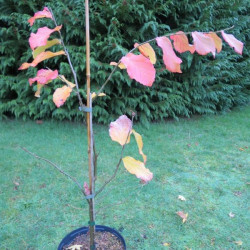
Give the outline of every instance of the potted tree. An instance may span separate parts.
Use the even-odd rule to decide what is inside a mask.
[[[163,55],[163,60],[167,70],[174,73],[182,73],[181,68],[182,60],[176,55],[174,50],[180,53],[188,51],[192,54],[196,52],[201,55],[205,55],[210,53],[214,56],[222,50],[222,40],[217,34],[221,34],[223,38],[237,53],[242,54],[243,44],[232,35],[224,32],[230,28],[213,32],[179,32],[167,34],[161,37],[156,37],[150,40],[135,45],[126,55],[122,56],[119,62],[110,62],[114,67],[107,79],[96,93],[91,93],[90,70],[89,1],[85,0],[86,48],[86,77],[87,101],[85,105],[78,83],[76,73],[72,64],[70,56],[62,37],[61,32],[62,25],[58,25],[52,10],[46,7],[43,10],[36,13],[28,21],[32,27],[37,18],[47,18],[53,20],[55,27],[53,30],[46,27],[39,28],[37,32],[30,34],[29,43],[32,50],[33,60],[31,63],[26,62],[21,65],[19,70],[24,70],[30,67],[36,67],[40,62],[53,57],[62,55],[66,56],[72,72],[74,84],[56,71],[48,68],[38,70],[37,75],[29,80],[30,85],[37,81],[37,90],[34,96],[39,97],[44,86],[55,79],[59,79],[65,84],[63,87],[57,88],[53,95],[53,101],[58,108],[63,105],[69,96],[73,94],[78,98],[79,104],[79,112],[86,112],[87,118],[88,148],[88,164],[89,182],[82,185],[73,177],[61,169],[54,163],[31,152],[25,148],[21,148],[38,159],[44,160],[73,181],[81,191],[84,198],[89,207],[89,223],[88,227],[79,228],[66,236],[59,245],[58,249],[126,249],[126,245],[124,240],[118,232],[105,226],[99,226],[95,224],[95,199],[116,176],[118,170],[122,162],[127,171],[139,178],[144,184],[152,180],[153,174],[145,167],[147,158],[143,151],[143,143],[141,135],[133,129],[133,121],[135,113],[131,112],[131,119],[124,115],[121,116],[115,121],[110,124],[109,132],[111,139],[121,145],[121,154],[112,176],[97,190],[95,189],[97,160],[98,156],[95,149],[93,128],[92,123],[92,110],[95,99],[105,95],[103,92],[111,77],[117,69],[126,70],[130,78],[135,80],[144,86],[151,87],[155,79],[156,71],[154,65],[156,61],[156,57],[155,52],[150,43],[156,41],[156,44],[162,49]],[[134,136],[137,144],[139,153],[143,161],[139,161],[129,156],[123,156],[124,150],[126,146],[130,141],[130,136]],[[47,50],[57,44],[62,45],[62,50],[55,52]],[[49,40],[50,35],[54,32],[58,32],[60,39]],[[189,44],[188,35],[192,36],[193,44]],[[140,53],[135,54],[135,51]]]

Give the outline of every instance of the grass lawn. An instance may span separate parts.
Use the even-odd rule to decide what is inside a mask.
[[[222,115],[183,119],[178,122],[172,121],[151,124],[149,129],[135,124],[135,129],[142,134],[144,142],[144,152],[148,157],[147,167],[154,173],[154,179],[147,185],[143,186],[135,176],[129,174],[122,165],[117,177],[97,199],[97,224],[107,225],[120,231],[126,240],[129,249],[250,249],[249,238],[249,207],[247,191],[250,181],[247,177],[250,159],[250,106]],[[34,158],[17,147],[22,146],[39,155],[54,161],[82,183],[87,180],[87,161],[86,128],[81,123],[57,122],[44,121],[41,125],[31,121],[26,122],[11,120],[9,121],[0,121],[0,249],[55,249],[62,238],[71,231],[88,223],[88,213],[87,206],[75,184],[45,163]],[[100,152],[97,184],[98,188],[113,172],[120,155],[120,146],[109,138],[107,126],[94,125],[97,148]],[[132,139],[124,154],[133,156],[140,160],[135,141]],[[188,219],[184,224],[176,212],[188,212]],[[184,196],[186,201],[179,200],[178,195]],[[168,242],[170,246],[163,245]]]

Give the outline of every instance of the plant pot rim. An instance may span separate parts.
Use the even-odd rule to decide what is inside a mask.
[[[62,250],[65,245],[69,245],[78,235],[85,234],[88,232],[89,229],[90,228],[85,226],[77,229],[71,232],[64,237],[60,243],[58,247],[58,250]],[[125,250],[126,250],[126,244],[124,239],[122,235],[116,230],[112,228],[106,226],[100,225],[96,225],[95,227],[97,232],[109,232],[116,236],[122,243],[124,247]]]

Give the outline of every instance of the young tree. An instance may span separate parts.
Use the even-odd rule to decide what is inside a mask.
[[[90,50],[89,1],[85,0],[86,46],[86,73],[87,103],[85,104],[81,95],[75,71],[68,51],[64,43],[61,33],[62,25],[58,25],[51,9],[46,7],[37,13],[27,21],[32,26],[37,19],[46,18],[53,20],[55,27],[51,29],[45,26],[38,29],[36,33],[31,33],[29,40],[30,47],[32,51],[33,59],[30,63],[26,62],[21,65],[19,70],[23,70],[31,67],[35,67],[41,62],[47,59],[57,56],[62,55],[67,57],[74,79],[74,83],[67,80],[64,76],[59,74],[58,70],[52,70],[48,68],[38,70],[37,75],[29,80],[30,85],[37,81],[37,90],[34,96],[39,97],[44,86],[55,79],[59,79],[65,84],[63,87],[57,88],[53,95],[53,101],[58,108],[64,104],[69,96],[73,93],[78,97],[80,111],[87,113],[89,183],[85,182],[83,188],[76,180],[76,179],[63,171],[55,164],[48,160],[40,157],[32,153],[26,149],[25,150],[38,158],[45,160],[74,181],[78,186],[82,192],[89,206],[90,249],[95,249],[95,198],[115,177],[122,161],[127,171],[139,178],[142,183],[146,183],[153,179],[153,174],[145,166],[147,161],[147,157],[143,152],[143,144],[141,135],[133,129],[133,119],[136,114],[132,113],[132,120],[125,115],[120,116],[118,119],[110,124],[109,134],[112,140],[117,142],[122,146],[120,158],[113,174],[103,185],[99,190],[95,190],[97,160],[98,156],[95,151],[92,121],[92,104],[95,99],[105,95],[103,92],[105,87],[109,82],[115,71],[119,68],[127,71],[129,77],[146,86],[151,87],[155,81],[156,71],[154,65],[156,62],[156,55],[154,50],[150,43],[156,41],[157,45],[161,48],[163,55],[163,61],[167,70],[174,73],[182,73],[181,67],[182,59],[176,55],[175,51],[182,53],[188,51],[193,54],[195,52],[201,55],[206,55],[210,53],[214,56],[222,50],[222,40],[217,34],[221,34],[223,38],[237,53],[242,54],[243,44],[232,35],[224,32],[230,28],[214,32],[185,32],[181,31],[174,33],[167,34],[161,37],[157,37],[139,44],[135,43],[133,48],[117,62],[110,62],[114,67],[109,76],[97,93],[91,93],[90,72]],[[125,147],[130,141],[130,135],[134,136],[138,146],[138,149],[143,161],[139,161],[129,156],[123,157]],[[57,44],[62,45],[62,50],[55,52],[47,50]],[[54,32],[58,33],[60,39],[49,40],[50,36]],[[189,44],[188,35],[191,35],[194,44]]]

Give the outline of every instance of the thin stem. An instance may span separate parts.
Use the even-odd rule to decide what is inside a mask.
[[[45,158],[39,156],[34,153],[30,152],[29,150],[25,148],[20,146],[21,149],[31,155],[36,158],[44,161],[51,165],[61,173],[71,179],[78,187],[81,191],[83,193],[84,197],[87,196],[84,190],[76,179],[64,171],[54,163],[51,161]],[[85,200],[88,202],[90,202],[87,199]]]
[[[132,130],[133,124],[134,115],[132,115],[132,123],[131,128],[128,133],[125,144],[122,147],[120,157],[115,169],[114,173],[113,174],[101,187],[95,194],[95,196],[96,196],[103,191],[107,184],[109,184],[116,176],[123,157],[123,155],[127,142]]]
[[[120,59],[116,66],[115,66],[110,74],[97,93],[97,97],[98,96],[110,80],[112,76],[115,72],[118,67],[118,66],[121,62],[121,59]],[[131,53],[135,50],[140,46],[144,45],[144,44],[152,42],[156,40],[157,38],[156,36],[155,38],[148,40],[139,44],[128,52],[125,56],[130,53]],[[210,32],[201,32],[204,33],[208,34],[211,33],[218,33],[220,32],[229,30],[234,28],[234,26],[231,26],[231,27],[221,30]],[[172,35],[181,35],[186,34],[184,35],[192,34],[192,32],[185,32],[181,34],[171,33],[169,33],[162,36],[169,37]]]
[[[61,44],[63,47],[66,54],[67,59],[71,69],[71,71],[73,75],[75,84],[76,84],[77,92],[76,92],[77,94],[80,106],[83,108],[84,106],[80,93],[79,86],[76,73],[72,64],[70,56],[68,51],[66,47],[60,30],[58,30],[61,41]],[[58,26],[53,12],[51,8],[49,8],[50,11],[52,15],[53,20],[56,26]]]
[[[87,99],[87,107],[91,109],[92,111],[92,104],[91,90],[90,67],[90,34],[89,11],[89,0],[85,0],[85,26],[86,48],[86,77]],[[91,195],[94,195],[95,192],[95,184],[94,161],[93,138],[92,112],[93,111],[87,113],[87,121],[88,143],[88,157],[89,165],[88,163],[89,169],[89,187]],[[89,234],[90,238],[89,247],[92,250],[96,249],[95,242],[95,200],[94,196],[89,201]]]

